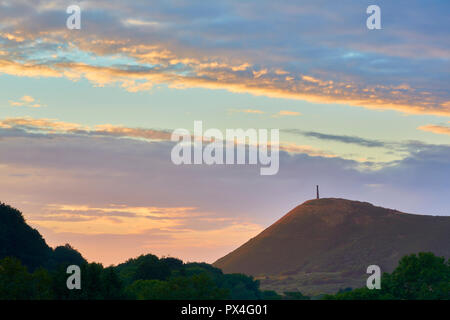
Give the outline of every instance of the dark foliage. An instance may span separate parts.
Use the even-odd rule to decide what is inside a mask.
[[[45,266],[52,254],[52,250],[46,243],[38,231],[30,227],[26,222],[21,212],[7,205],[0,203],[0,259],[10,256],[16,257],[31,271],[32,271],[41,266]]]
[[[398,267],[391,273],[384,273],[381,279],[381,290],[362,288],[349,291],[342,291],[334,295],[326,295],[323,299],[344,300],[442,300],[450,300],[450,259],[446,262],[444,257],[436,257],[432,252],[407,255],[403,257],[399,262]]]
[[[53,249],[49,247],[39,232],[28,225],[25,220],[21,212],[7,205],[0,203],[0,259],[7,257],[14,257],[20,260],[23,265],[28,268],[29,272],[41,267],[51,270],[53,270],[62,265],[66,267],[72,264],[80,265],[87,262],[82,255],[68,244],[64,246],[60,246]]]

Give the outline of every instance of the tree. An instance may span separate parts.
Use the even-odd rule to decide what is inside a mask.
[[[149,254],[147,255],[138,257],[135,262],[136,266],[136,270],[134,276],[134,280],[140,280],[138,279],[149,280],[154,279],[159,280],[163,280],[167,279],[170,275],[170,269],[163,263],[154,255]]]
[[[0,203],[0,259],[7,257],[15,257],[19,259],[23,265],[32,271],[41,266],[44,266],[51,256],[52,250],[46,243],[39,232],[28,225],[25,220],[21,212],[7,205]]]
[[[117,300],[125,298],[124,287],[122,280],[119,277],[116,271],[113,267],[104,268],[101,276],[102,282],[103,299],[110,299]]]
[[[381,290],[370,290],[367,288],[361,288],[346,292],[342,292],[335,295],[326,295],[323,299],[354,300],[374,300],[391,299],[417,300],[434,299],[432,300],[445,299],[450,299],[450,259],[446,262],[444,257],[436,257],[432,252],[407,255],[403,257],[399,262],[398,267],[390,274],[384,273],[381,280]]]
[[[45,269],[38,269],[33,274],[29,273],[26,267],[21,264],[20,260],[10,257],[0,260],[0,300],[34,300],[49,299],[53,298],[53,295],[51,287],[51,277]]]
[[[166,281],[156,280],[137,280],[126,289],[128,295],[136,299],[145,300],[192,300],[221,299],[226,299],[230,297],[228,290],[217,286],[208,275],[204,273],[187,277],[175,277]]]
[[[413,254],[406,256],[401,259],[397,268],[390,274],[385,275],[382,283],[392,295],[400,299],[406,299],[410,300],[421,299],[433,300],[444,299],[450,299],[450,260],[446,262],[444,257],[437,257],[432,253],[420,253],[417,255]]]
[[[231,293],[231,298],[238,300],[250,300],[259,299],[260,297],[259,285],[259,281],[255,280],[251,277],[241,274],[224,274],[223,277],[223,287],[229,289]]]
[[[75,249],[69,244],[65,244],[64,246],[60,246],[56,247],[53,251],[52,258],[48,264],[47,264],[50,269],[54,269],[61,265],[65,267],[72,265],[76,265],[80,266],[86,263],[86,261],[79,252]]]
[[[31,277],[26,268],[21,263],[18,259],[9,257],[7,257],[0,261],[0,299],[5,300],[22,300],[29,299],[32,295],[32,288],[30,287]]]

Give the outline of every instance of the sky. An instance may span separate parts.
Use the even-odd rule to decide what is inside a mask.
[[[450,26],[448,1],[327,1],[122,1],[46,1],[0,0],[0,200],[21,210],[27,220],[53,246],[70,243],[90,261],[115,264],[144,253],[178,257],[184,260],[213,262],[259,233],[294,207],[315,196],[315,185],[319,184],[322,197],[338,197],[367,202],[416,214],[449,215],[450,171]],[[170,156],[174,143],[169,139],[174,129],[183,128],[192,131],[195,120],[201,120],[205,129],[280,129],[280,166],[277,175],[261,176],[257,165],[173,165]],[[380,6],[382,30],[368,30],[366,8],[373,4]],[[75,4],[81,8],[81,30],[68,30],[66,7]]]

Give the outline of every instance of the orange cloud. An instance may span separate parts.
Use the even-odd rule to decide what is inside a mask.
[[[16,76],[35,77],[62,77],[63,73],[45,65],[39,65],[31,63],[22,63],[1,59],[0,62],[0,72],[3,73]]]
[[[30,129],[35,129],[44,130],[50,132],[70,132],[76,130],[83,130],[86,128],[78,124],[66,122],[59,121],[52,119],[35,119],[28,117],[21,118],[7,118],[3,120],[0,120],[0,127],[7,128],[20,127],[24,127]]]
[[[265,112],[261,110],[255,109],[231,109],[230,112],[242,113],[255,114],[265,114]]]
[[[24,106],[28,107],[37,108],[41,107],[41,104],[35,102],[35,100],[33,97],[26,95],[22,97],[17,101],[10,100],[9,102],[11,106],[16,107]]]
[[[328,84],[332,84],[332,82],[328,82],[322,81],[311,76],[304,75],[303,74],[302,79],[308,82],[315,83],[313,84],[318,84],[324,86]]]
[[[300,112],[284,110],[281,110],[281,111],[274,115],[273,116],[273,117],[290,116],[300,116],[301,114]]]
[[[44,227],[49,228],[56,232],[67,232],[89,234],[103,234],[107,233],[120,234],[138,234],[150,229],[164,229],[178,227],[186,219],[195,219],[203,214],[195,212],[196,208],[190,207],[176,207],[172,208],[160,207],[131,207],[120,205],[111,205],[107,207],[95,207],[74,205],[56,204],[52,204],[47,207],[42,214],[33,216],[30,220]],[[70,225],[66,221],[71,221]]]
[[[306,154],[313,157],[317,156],[320,157],[332,158],[336,157],[336,155],[317,149],[312,147],[308,145],[300,145],[293,143],[281,143],[279,149],[283,151],[285,151],[289,153],[297,153]]]
[[[450,126],[434,125],[428,124],[430,125],[426,125],[418,127],[419,130],[430,132],[437,134],[443,134],[450,135]],[[448,122],[449,124],[450,122],[450,121]]]
[[[254,78],[260,78],[262,76],[267,74],[268,72],[268,70],[266,69],[262,69],[258,71],[252,71]]]
[[[15,34],[11,33],[0,33],[0,37],[5,38],[11,41],[20,42],[18,43],[25,41],[25,38],[18,33]]]
[[[150,129],[132,128],[110,125],[109,123],[104,125],[99,125],[95,126],[94,132],[99,133],[107,133],[113,135],[131,137],[149,139],[154,140],[152,139],[159,140],[170,140],[171,133],[164,131],[154,130]]]
[[[159,23],[154,21],[148,21],[137,19],[132,19],[131,18],[124,20],[123,23],[128,26],[132,26],[147,27],[151,26],[154,27],[159,25]]]
[[[92,128],[74,123],[59,121],[52,119],[35,119],[28,117],[23,118],[7,118],[0,121],[0,127],[7,128],[21,127],[31,131],[41,131],[51,133],[61,133],[84,134],[104,136],[145,139],[151,141],[171,141],[171,132],[163,130],[159,130],[140,128],[132,128],[108,124],[97,125]],[[298,145],[294,143],[281,141],[277,150],[279,150],[294,154],[306,154],[310,156],[314,156],[330,158],[336,157],[336,155],[319,149],[314,148],[308,145]],[[202,137],[191,137],[194,139],[201,140],[206,143],[209,143],[213,140]],[[235,145],[240,145],[239,142],[234,141]],[[269,142],[269,148],[275,148],[275,146],[271,146]],[[247,113],[260,113],[253,109],[254,112]],[[242,112],[248,112],[245,110]],[[248,145],[246,141],[245,145]],[[253,145],[256,147],[259,145]]]
[[[173,88],[183,88],[198,87],[212,89],[224,89],[235,92],[279,98],[296,99],[319,103],[342,104],[380,110],[395,110],[406,113],[445,116],[450,115],[450,104],[447,93],[440,89],[414,87],[415,80],[410,77],[410,83],[400,80],[390,86],[384,85],[380,74],[369,82],[358,66],[349,64],[348,72],[333,68],[326,70],[327,64],[318,63],[316,69],[311,69],[310,74],[304,74],[305,67],[297,66],[287,67],[291,61],[322,61],[322,57],[297,52],[295,57],[290,52],[290,46],[267,47],[267,52],[259,53],[249,44],[241,47],[227,46],[224,40],[223,47],[207,48],[193,43],[188,47],[176,36],[177,32],[168,32],[174,25],[167,20],[158,20],[158,15],[147,16],[144,12],[130,12],[116,21],[117,32],[112,34],[100,27],[73,37],[73,33],[62,25],[49,27],[44,20],[33,20],[48,10],[54,10],[58,4],[33,6],[37,13],[32,18],[22,15],[17,11],[17,16],[8,17],[0,37],[9,44],[0,47],[0,73],[26,77],[65,77],[74,81],[84,77],[97,86],[118,85],[131,92],[151,90],[155,84],[164,83]],[[394,55],[417,58],[418,53],[440,58],[448,56],[448,49],[424,44],[427,37],[420,33],[404,30],[396,35],[404,38],[425,40],[379,46],[372,43],[358,43],[356,52],[382,52],[390,57]],[[110,59],[110,67],[84,64],[76,60],[77,53]],[[41,45],[51,45],[58,49],[39,60],[27,55],[31,50],[23,50],[29,47],[39,51]],[[186,29],[185,37],[194,34],[199,43],[207,43],[206,32],[187,32],[192,26],[188,19],[175,24]],[[119,58],[124,58],[131,63],[125,67],[113,62]],[[97,5],[100,10],[121,10],[114,6]],[[149,37],[134,33],[134,28],[149,32]],[[335,43],[331,42],[326,49],[333,53]],[[225,33],[210,39],[218,41]],[[68,59],[62,59],[66,53],[72,53]],[[72,63],[60,63],[74,59]],[[268,37],[268,44],[272,43]],[[376,80],[379,84],[373,85]]]
[[[36,119],[28,117],[24,117],[22,118],[7,118],[3,120],[0,120],[0,127],[6,128],[21,127],[31,130],[35,130],[53,133],[86,133],[98,135],[104,135],[120,137],[141,138],[151,140],[170,140],[171,133],[162,130],[158,130],[137,128],[130,128],[122,126],[116,126],[109,124],[98,125],[93,128],[74,123],[59,121],[52,119]]]

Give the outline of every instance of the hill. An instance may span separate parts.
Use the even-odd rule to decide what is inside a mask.
[[[380,266],[382,272],[392,272],[403,255],[420,252],[432,252],[439,256],[450,257],[450,217],[407,214],[394,210],[374,206],[370,203],[331,198],[308,201],[296,207],[272,225],[237,249],[212,264],[228,273],[237,272],[252,275],[261,280],[261,287],[266,290],[287,291],[299,290],[310,295],[335,292],[341,288],[365,286],[366,267],[373,264]]]

